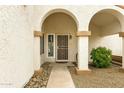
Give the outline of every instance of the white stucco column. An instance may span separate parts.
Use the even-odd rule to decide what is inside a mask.
[[[41,32],[39,31],[34,31],[34,70],[39,70],[40,68],[40,64],[41,66],[40,61],[40,40]]]
[[[122,66],[121,71],[124,71],[124,32],[119,32],[119,36],[122,37]]]
[[[77,31],[78,41],[78,67],[76,69],[77,74],[79,74],[86,73],[90,71],[88,67],[88,49],[89,45],[88,41],[89,37],[87,36],[91,35],[91,32],[89,31],[79,31],[78,33]]]
[[[88,37],[78,37],[78,69],[81,70],[88,70]]]

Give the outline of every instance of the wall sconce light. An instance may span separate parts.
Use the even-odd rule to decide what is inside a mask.
[[[72,35],[70,33],[69,38],[70,39],[72,39]]]

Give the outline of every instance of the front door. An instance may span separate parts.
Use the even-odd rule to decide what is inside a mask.
[[[57,35],[57,61],[63,62],[68,60],[68,35]]]

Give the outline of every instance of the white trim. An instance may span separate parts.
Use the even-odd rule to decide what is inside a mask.
[[[68,45],[69,43],[69,34],[56,34],[56,46],[55,44],[56,48],[56,55],[55,60],[58,62],[65,61],[69,61],[69,44],[68,47],[68,59],[66,60],[58,60],[57,57],[57,39],[58,35],[67,35],[68,37]]]
[[[47,38],[47,45],[46,43],[47,47],[46,46],[47,49],[47,58],[55,58],[55,42],[56,42],[55,38],[55,34],[53,33],[48,33],[47,36],[46,40]],[[53,56],[51,57],[48,56],[48,35],[53,35],[53,40],[54,38],[53,43],[54,43],[53,46],[54,44],[54,49]]]

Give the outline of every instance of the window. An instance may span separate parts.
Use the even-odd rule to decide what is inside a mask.
[[[43,54],[44,52],[44,34],[40,39],[40,54]]]
[[[54,57],[54,35],[48,35],[48,57]]]

